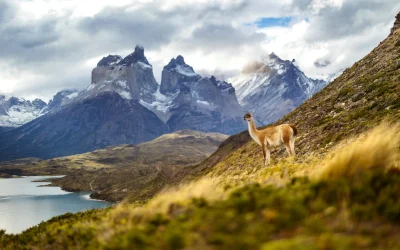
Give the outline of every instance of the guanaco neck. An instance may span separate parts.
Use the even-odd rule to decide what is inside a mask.
[[[248,121],[248,128],[250,135],[256,135],[258,131],[255,125],[255,123],[253,119],[252,117],[252,119]]]

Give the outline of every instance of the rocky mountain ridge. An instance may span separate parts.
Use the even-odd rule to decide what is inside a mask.
[[[36,99],[32,101],[21,98],[13,97],[6,98],[4,95],[0,95],[0,127],[17,127],[22,125],[42,115],[47,104],[40,99]]]
[[[36,99],[32,101],[17,97],[7,97],[3,95],[0,95],[0,127],[5,127],[14,128],[19,127],[49,112],[54,112],[60,109],[68,104],[78,96],[79,91],[75,89],[68,89],[57,92],[52,99],[47,103],[40,99]]]

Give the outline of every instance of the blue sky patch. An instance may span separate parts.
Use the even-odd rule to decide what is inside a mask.
[[[283,26],[288,26],[292,20],[292,17],[282,17],[278,18],[262,18],[255,22],[256,26],[260,28],[266,27]]]

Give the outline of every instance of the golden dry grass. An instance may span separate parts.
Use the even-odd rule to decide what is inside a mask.
[[[166,212],[168,209],[170,204],[181,204],[189,201],[195,198],[203,198],[209,201],[222,199],[225,195],[224,189],[221,185],[221,179],[217,178],[209,178],[205,177],[193,182],[188,183],[174,188],[165,190],[152,199],[146,206],[154,212]]]
[[[311,152],[305,155],[298,155],[296,158],[283,156],[283,158],[277,158],[273,160],[271,164],[266,167],[263,166],[261,153],[258,146],[251,142],[245,145],[240,149],[233,153],[223,161],[217,164],[206,176],[214,178],[220,177],[222,184],[234,187],[238,187],[252,183],[258,183],[264,185],[268,185],[283,186],[294,177],[309,177],[315,180],[340,177],[351,175],[366,169],[378,168],[385,169],[398,166],[400,161],[399,153],[400,131],[400,125],[385,122],[375,128],[356,137],[344,139],[326,153]]]
[[[398,150],[400,138],[400,124],[395,124],[384,123],[365,134],[359,139],[354,141],[348,145],[337,149],[327,156],[321,164],[321,167],[315,170],[313,177],[319,179],[328,179],[351,176],[368,169],[380,169],[385,170],[389,168],[394,167],[398,164],[399,150]]]

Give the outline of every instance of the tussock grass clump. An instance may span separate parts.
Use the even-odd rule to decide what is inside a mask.
[[[322,164],[322,168],[316,170],[315,179],[328,179],[353,176],[367,169],[375,169],[383,171],[396,166],[396,162],[399,154],[398,150],[400,138],[400,126],[397,124],[393,124],[383,123],[383,124],[375,128],[368,133],[364,137],[354,141],[350,144],[334,151]]]
[[[195,199],[204,198],[210,201],[220,199],[222,199],[225,194],[223,187],[220,185],[221,181],[220,178],[205,177],[193,182],[188,183],[172,188],[166,190],[155,197],[146,205],[153,211],[162,212],[166,212],[171,204],[176,203],[180,204]]]

